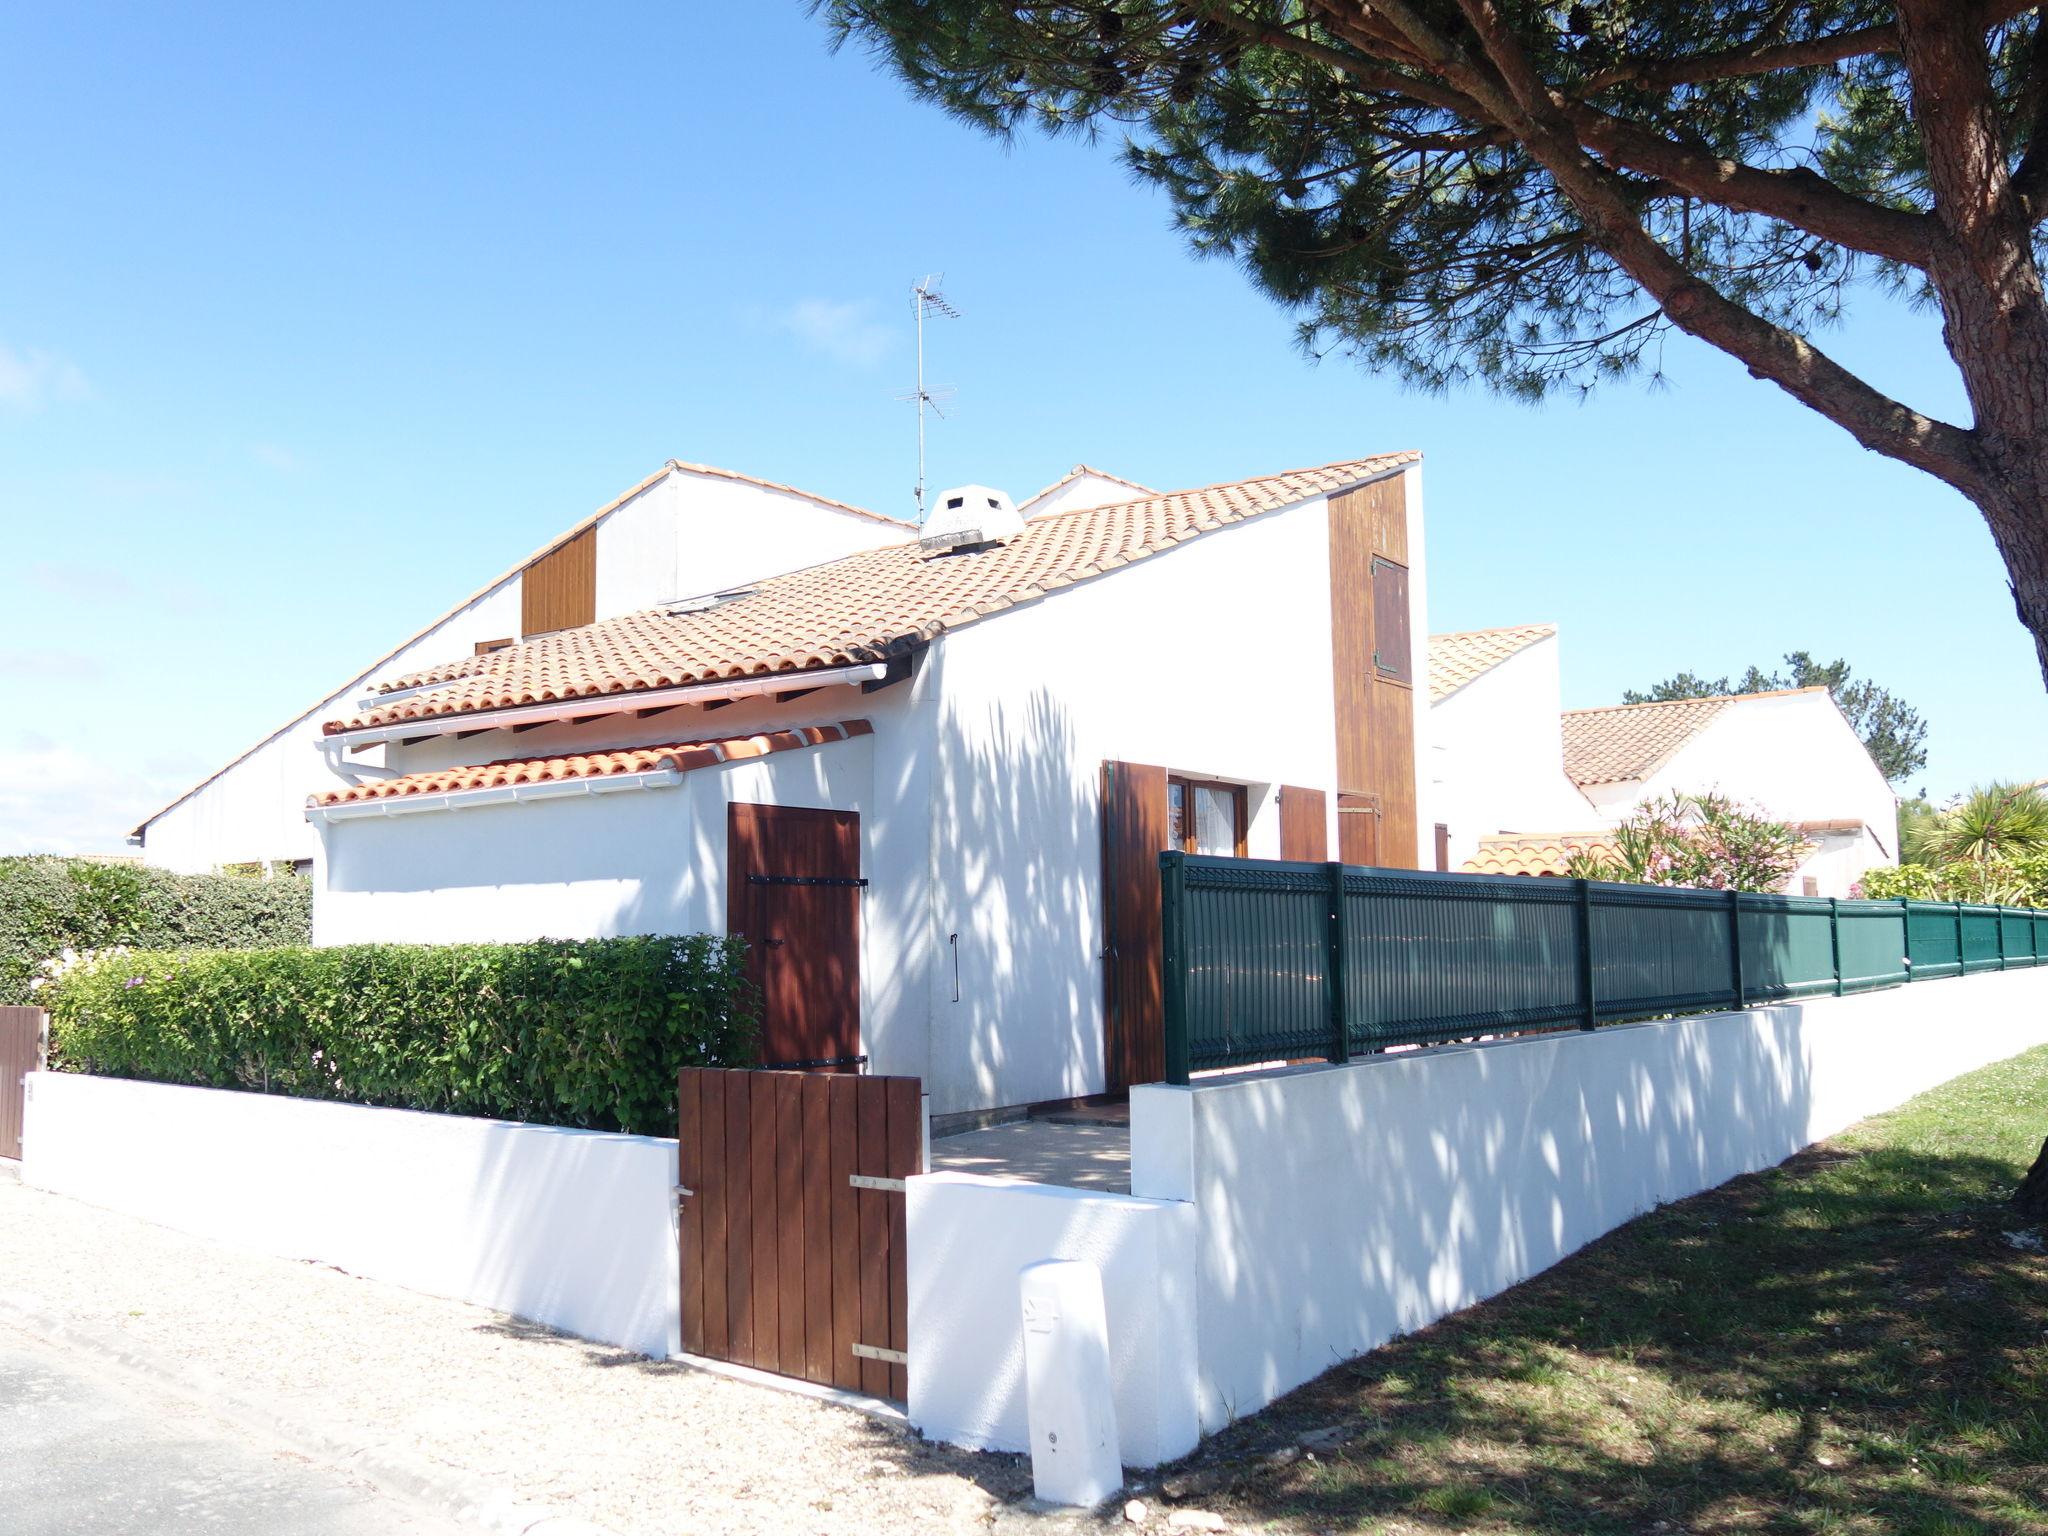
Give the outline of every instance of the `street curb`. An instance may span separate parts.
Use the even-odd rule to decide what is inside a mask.
[[[378,1488],[503,1536],[618,1536],[617,1532],[548,1506],[523,1503],[462,1475],[451,1473],[407,1452],[347,1437],[336,1428],[282,1415],[271,1404],[234,1391],[210,1373],[170,1362],[117,1341],[92,1328],[44,1312],[19,1293],[0,1293],[0,1321],[48,1343],[89,1353],[99,1361],[148,1378],[259,1437],[282,1441],[292,1451],[360,1475]]]

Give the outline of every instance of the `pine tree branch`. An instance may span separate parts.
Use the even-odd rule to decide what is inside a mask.
[[[1843,428],[1868,448],[1918,467],[1976,498],[1989,488],[1973,432],[1921,414],[1888,397],[1799,337],[1730,300],[1683,267],[1643,226],[1615,172],[1593,159],[1492,0],[1455,0],[1484,50],[1480,58],[1420,13],[1410,0],[1371,0],[1375,11],[1385,16],[1451,82],[1512,132],[1548,171],[1585,221],[1590,235],[1681,329],[1730,355]]]
[[[1772,217],[1841,246],[1922,269],[1937,230],[1928,215],[1883,207],[1850,194],[1810,169],[1766,170],[1699,150],[1611,114],[1550,93],[1578,140],[1610,163],[1667,180],[1704,200],[1736,211]]]

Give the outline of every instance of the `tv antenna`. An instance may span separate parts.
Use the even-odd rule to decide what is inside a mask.
[[[918,421],[918,474],[914,492],[920,525],[924,517],[926,486],[926,437],[925,416],[927,409],[943,420],[946,415],[941,405],[952,400],[957,391],[950,385],[927,387],[925,377],[924,334],[927,316],[952,319],[960,318],[959,312],[939,291],[938,285],[943,279],[943,273],[928,274],[913,287],[912,293],[916,332],[917,362],[917,386],[915,391],[897,396],[900,401],[916,404]]]

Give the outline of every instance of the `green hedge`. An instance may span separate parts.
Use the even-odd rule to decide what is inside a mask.
[[[200,948],[241,949],[307,943],[310,939],[311,881],[285,872],[268,878],[221,875],[188,876],[137,864],[52,856],[0,857],[0,1005],[31,1002],[29,984],[44,963],[69,948],[85,952],[120,945],[148,949]]]
[[[492,945],[372,945],[232,951],[132,952],[104,956],[37,994],[51,1007],[53,1064],[64,1070],[583,1127],[674,1135],[676,1072],[684,1065],[744,1065],[750,1063],[755,1011],[742,972],[743,945],[721,938],[692,935]]]

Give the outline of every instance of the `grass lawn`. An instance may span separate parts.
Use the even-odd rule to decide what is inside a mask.
[[[1626,1533],[1753,1531],[1950,1536],[2048,1530],[2048,1257],[2015,1248],[2004,1235],[2023,1226],[2001,1206],[2048,1132],[2048,1046],[1961,1078],[1774,1169],[1644,1216],[1515,1290],[1331,1372],[1215,1438],[1184,1473],[1198,1485],[1185,1496],[1242,1528],[1292,1531]],[[1348,1441],[1289,1462],[1300,1434],[1334,1425]]]

